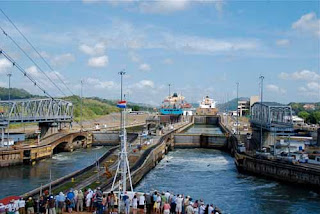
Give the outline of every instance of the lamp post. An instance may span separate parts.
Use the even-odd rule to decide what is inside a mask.
[[[261,75],[259,78],[260,78],[260,152],[262,149],[263,141],[263,137],[262,122],[262,118],[263,114],[262,110],[263,110],[262,106],[263,100],[263,84],[264,76]]]
[[[236,125],[237,135],[239,135],[239,82],[236,83],[237,87],[237,116]]]
[[[9,86],[8,91],[8,100],[11,100],[11,78],[12,74],[13,73],[9,72],[7,73]]]
[[[80,110],[80,120],[81,132],[83,129],[83,125],[82,121],[83,117],[83,80],[81,80],[81,84],[80,99],[80,105],[81,103]]]

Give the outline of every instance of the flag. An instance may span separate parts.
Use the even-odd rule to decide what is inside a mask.
[[[126,108],[126,101],[118,101],[117,106],[119,108]]]

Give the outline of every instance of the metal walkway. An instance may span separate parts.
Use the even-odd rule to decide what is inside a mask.
[[[251,111],[251,115],[250,122],[252,127],[260,128],[262,126],[263,129],[270,132],[292,132],[293,130],[292,111],[291,106],[281,104],[273,102],[262,102],[264,103],[257,102],[252,106]]]
[[[44,123],[67,122],[71,122],[73,119],[73,103],[59,99],[49,99],[26,99],[20,100],[0,101],[0,127],[2,128],[6,127],[11,123],[27,123],[31,122]]]

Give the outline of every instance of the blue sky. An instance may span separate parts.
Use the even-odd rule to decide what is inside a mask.
[[[319,1],[201,1],[180,0],[152,1],[105,1],[85,0],[87,1],[43,2],[2,2],[0,7],[14,22],[50,63],[55,71],[51,71],[46,66],[4,17],[0,13],[0,24],[11,37],[20,44],[61,88],[66,89],[57,78],[56,74],[63,78],[74,93],[80,94],[80,80],[84,79],[84,95],[115,99],[119,98],[119,77],[117,73],[123,69],[127,72],[124,91],[129,95],[129,100],[157,105],[168,93],[167,83],[173,84],[172,90],[184,94],[189,102],[197,102],[204,96],[209,95],[220,102],[236,97],[236,81],[240,84],[240,96],[251,96],[259,93],[259,75],[265,75],[264,90],[266,100],[287,103],[291,101],[319,101],[320,82],[319,67],[320,32]],[[53,96],[62,96],[59,92],[46,78],[14,45],[6,36],[0,34],[0,47],[11,56]],[[7,86],[6,72],[13,72],[13,86],[25,89],[33,93],[41,93],[0,55],[0,86]]]

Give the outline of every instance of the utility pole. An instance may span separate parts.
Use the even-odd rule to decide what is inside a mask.
[[[7,74],[9,82],[8,93],[8,100],[11,100],[11,78],[12,74],[13,73],[9,72]]]
[[[236,128],[237,132],[237,135],[239,135],[239,82],[236,83],[237,87],[237,120],[236,124],[237,130]]]
[[[262,121],[263,111],[262,113],[263,107],[262,109],[263,99],[263,84],[264,76],[261,75],[259,78],[260,78],[260,151],[262,151],[263,141],[263,136]]]
[[[80,99],[81,104],[80,102],[81,105],[80,114],[80,120],[81,132],[83,129],[83,125],[82,121],[83,117],[83,80],[81,80],[81,84]]]

